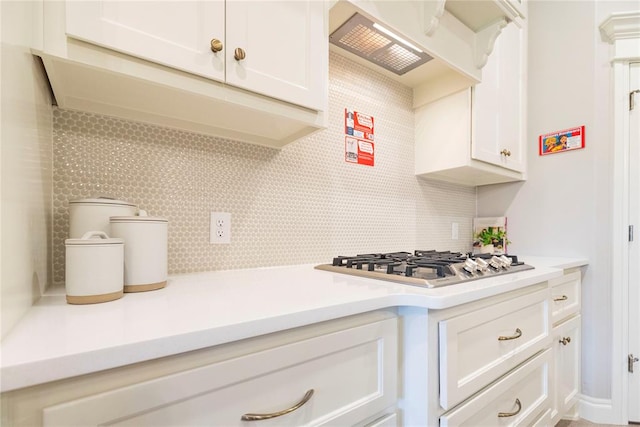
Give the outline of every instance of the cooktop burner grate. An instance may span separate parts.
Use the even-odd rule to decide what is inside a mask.
[[[353,256],[339,256],[334,258],[331,264],[316,265],[317,269],[373,278],[426,287],[436,287],[454,284],[532,269],[533,267],[520,262],[516,255],[466,254],[458,252],[427,250],[417,250],[412,253],[404,252],[361,254]]]

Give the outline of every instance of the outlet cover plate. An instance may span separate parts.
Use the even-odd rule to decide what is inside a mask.
[[[230,213],[222,212],[210,212],[210,243],[215,244],[229,244],[231,241],[231,217]]]

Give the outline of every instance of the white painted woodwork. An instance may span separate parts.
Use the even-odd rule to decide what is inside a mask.
[[[440,417],[440,427],[453,427],[469,425],[480,426],[528,426],[532,424],[547,410],[551,399],[549,393],[549,372],[551,361],[551,350],[547,349],[536,357],[519,366],[496,382],[487,387],[468,401]],[[517,411],[516,398],[521,402],[521,410],[511,417],[499,418],[498,413],[512,413]]]
[[[313,109],[320,110],[324,108],[327,80],[327,39],[324,3],[317,1],[285,1],[251,2],[239,0],[226,0],[226,45],[227,83],[249,90],[271,96]],[[247,57],[239,62],[234,59],[235,48],[243,48]]]
[[[632,316],[630,304],[637,300],[637,283],[632,282],[631,275],[638,275],[638,263],[629,256],[638,252],[637,247],[631,248],[629,243],[628,226],[634,221],[630,208],[633,203],[631,190],[639,183],[633,184],[630,168],[637,168],[638,155],[632,156],[632,138],[636,135],[633,144],[638,144],[638,119],[637,107],[629,113],[629,91],[638,88],[633,86],[633,82],[638,82],[638,67],[637,63],[640,59],[640,12],[636,9],[612,12],[600,25],[600,31],[603,39],[612,45],[609,51],[612,67],[611,75],[613,80],[613,142],[612,191],[611,204],[613,244],[609,260],[611,264],[612,324],[611,330],[612,340],[611,359],[618,362],[611,364],[611,411],[591,411],[590,419],[612,423],[622,424],[640,418],[640,377],[636,376],[629,378],[626,361],[631,349],[632,338],[628,335],[635,329],[636,334],[634,338],[637,343],[637,313]],[[639,189],[635,187],[635,196]],[[638,225],[636,224],[636,242]]]
[[[46,408],[43,412],[44,425],[119,425],[123,426],[192,425],[247,425],[239,418],[246,413],[269,413],[285,409],[299,401],[307,390],[314,389],[315,393],[307,403],[297,410],[286,415],[259,423],[266,426],[331,425],[353,425],[394,405],[396,400],[397,350],[397,320],[392,318],[304,340],[124,387]]]
[[[66,32],[68,36],[92,43],[160,64],[220,81],[225,80],[225,64],[224,51],[217,53],[211,51],[210,42],[214,37],[225,43],[225,2],[221,0],[216,1],[169,1],[159,2],[137,1],[118,2],[108,1],[69,1],[66,5]]]
[[[472,141],[471,126],[471,89],[466,89],[423,106],[415,110],[415,172],[418,176],[451,182],[458,184],[474,186],[522,180],[523,174],[507,169],[472,159],[470,150]]]
[[[512,20],[525,17],[526,11],[522,0],[491,0],[487,1],[467,0],[447,0],[445,3],[445,8],[471,29],[475,31],[481,30],[502,19]]]
[[[524,173],[526,164],[525,134],[526,76],[526,30],[512,23],[504,28],[483,70],[483,80],[473,88],[473,127],[472,158]],[[505,149],[510,155],[501,154]]]
[[[373,422],[369,424],[366,424],[366,427],[398,427],[400,421],[396,413],[386,415],[382,417],[377,419]]]
[[[551,422],[551,410],[549,409],[543,413],[532,425],[531,423],[531,427],[547,427],[553,425]]]
[[[241,32],[241,24],[234,24],[214,11],[224,3],[212,2],[163,2],[156,8],[154,2],[70,2],[44,2],[45,27],[43,47],[33,52],[41,56],[59,107],[92,112],[202,133],[277,148],[326,127],[328,71],[326,13],[324,2],[281,2],[268,10],[262,8],[261,27],[255,24],[256,16],[242,18],[256,27],[242,36],[249,43],[262,51],[252,50],[247,70],[225,60],[229,46],[224,35],[232,24],[236,32]],[[293,17],[297,14],[308,13],[295,25],[273,25],[265,35],[267,23]],[[223,51],[216,54],[210,51],[210,40],[215,37],[223,41]],[[265,48],[268,39],[275,39],[280,45],[276,54],[273,47]],[[154,20],[140,11],[152,8]],[[233,85],[225,78],[234,73]],[[280,58],[288,49],[288,61]],[[284,39],[289,40],[289,45],[282,46]],[[216,15],[210,23],[208,15]],[[305,28],[306,36],[299,34]],[[292,72],[298,77],[292,80]]]
[[[552,393],[554,397],[552,405],[552,425],[555,425],[578,401],[580,390],[580,380],[581,316],[577,315],[553,328],[553,346],[554,362],[552,380]],[[564,338],[566,345],[561,342]],[[569,337],[570,342],[566,341]]]
[[[440,405],[445,409],[449,409],[546,347],[550,337],[548,293],[546,289],[444,320],[439,322],[440,386]],[[520,329],[521,337],[510,340],[498,340],[502,336],[514,336],[516,329]]]
[[[524,4],[516,0],[497,0],[479,1],[457,0],[408,1],[352,0],[332,1],[330,12],[330,34],[334,31],[356,12],[364,15],[398,34],[433,57],[432,60],[400,76],[335,46],[331,45],[329,49],[352,60],[377,71],[388,77],[414,89],[414,108],[469,87],[482,80],[482,69],[504,24],[513,20],[524,18]]]
[[[472,88],[457,92],[421,106],[415,110],[416,128],[415,175],[466,185],[476,186],[522,180],[526,179],[526,92],[526,31],[521,21],[520,26],[510,22],[497,40],[495,48],[483,70],[483,81]],[[506,150],[510,155],[502,154]]]
[[[628,336],[629,353],[640,359],[640,261],[640,210],[640,92],[635,92],[640,89],[640,62],[630,63],[630,80],[629,91],[635,91],[634,104],[629,116],[629,185],[628,189],[629,199],[629,222],[634,228],[633,242],[629,242],[628,254],[629,266]],[[634,362],[633,373],[629,376],[628,405],[629,411],[628,420],[634,422],[640,422],[640,362]]]
[[[571,316],[580,312],[581,306],[581,273],[578,271],[566,274],[559,278],[549,280],[549,284],[551,288],[551,305],[552,325],[556,325],[559,322]]]

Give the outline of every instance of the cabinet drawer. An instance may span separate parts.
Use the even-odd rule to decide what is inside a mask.
[[[377,419],[371,423],[366,425],[366,427],[398,427],[398,423],[399,421],[396,413],[392,413]]]
[[[542,353],[511,372],[484,390],[469,401],[452,411],[441,416],[440,421],[441,427],[451,427],[464,425],[487,426],[497,425],[504,426],[525,426],[536,425],[539,421],[540,415],[549,410],[550,403],[549,388],[549,368],[551,361],[551,350],[548,349]]]
[[[562,320],[580,311],[581,305],[581,276],[579,271],[577,271],[549,281],[551,289],[551,296],[552,300],[551,304],[552,324],[556,324]]]
[[[172,426],[204,425],[245,426],[240,416],[249,413],[267,414],[285,410],[300,402],[307,391],[313,389],[314,393],[308,401],[298,409],[279,417],[260,421],[260,426],[341,425],[353,425],[394,405],[396,401],[397,349],[397,320],[392,318],[262,351],[80,399],[43,409],[44,426],[65,425]]]
[[[548,291],[544,289],[439,322],[440,388],[440,404],[445,409],[449,409],[538,352],[548,345],[550,337]]]

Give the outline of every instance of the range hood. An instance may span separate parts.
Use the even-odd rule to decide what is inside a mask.
[[[469,87],[481,81],[481,71],[502,29],[511,21],[523,18],[515,4],[520,0],[340,0],[333,2],[329,12],[330,49],[414,89],[414,108]]]
[[[397,75],[403,75],[407,72],[427,62],[433,58],[413,44],[379,24],[356,12],[347,21],[331,34],[329,40],[332,44],[348,51],[364,59],[372,62]]]

